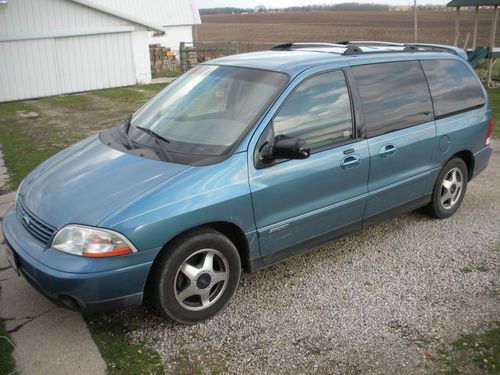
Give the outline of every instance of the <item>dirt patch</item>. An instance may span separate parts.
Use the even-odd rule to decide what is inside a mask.
[[[324,12],[292,12],[277,14],[246,14],[203,16],[201,25],[197,26],[197,39],[201,41],[285,42],[296,41],[338,42],[344,40],[371,40],[404,41],[410,42],[414,40],[413,21],[413,13],[409,12],[377,11],[326,11]],[[419,42],[452,44],[454,40],[454,11],[421,11],[418,16],[419,24]],[[492,11],[481,10],[478,31],[478,45],[487,45],[489,40]],[[473,33],[473,11],[462,11],[460,43],[463,47],[467,32]],[[472,38],[468,41],[470,48]]]

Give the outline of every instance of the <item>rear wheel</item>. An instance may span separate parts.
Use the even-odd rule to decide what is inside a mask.
[[[192,324],[212,317],[227,305],[238,285],[241,272],[241,263],[237,249],[229,239],[217,231],[206,229],[191,232],[177,240],[165,249],[154,269],[151,285],[153,300],[158,310],[167,316],[181,323]]]
[[[467,167],[464,161],[460,158],[453,158],[445,164],[439,175],[434,188],[431,202],[426,208],[428,213],[433,217],[442,219],[447,218],[454,214],[460,206],[463,200],[467,188],[468,176]]]

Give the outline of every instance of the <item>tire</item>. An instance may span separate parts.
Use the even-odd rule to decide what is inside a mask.
[[[238,286],[241,272],[241,261],[237,248],[226,236],[212,229],[202,229],[189,232],[176,240],[165,248],[153,268],[149,288],[151,299],[156,308],[165,316],[184,324],[193,324],[213,317],[227,305]]]
[[[455,157],[447,162],[442,169],[437,179],[433,190],[431,203],[426,208],[427,213],[434,218],[444,219],[453,215],[459,208],[464,198],[466,192],[468,179],[468,170],[466,164],[461,158]]]

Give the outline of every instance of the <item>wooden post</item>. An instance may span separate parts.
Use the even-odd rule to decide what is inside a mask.
[[[463,49],[466,51],[467,50],[467,46],[470,36],[470,32],[467,32],[465,40]]]
[[[455,28],[455,33],[454,46],[458,46],[459,31],[460,19],[460,7],[456,7],[456,11]]]
[[[180,45],[180,51],[179,55],[180,59],[180,63],[181,73],[185,73],[187,70],[187,62],[186,47],[185,42],[181,42]]]
[[[498,17],[498,6],[495,6],[494,9],[493,24],[492,22],[490,41],[489,51],[488,68],[487,83],[487,87],[493,87],[493,83],[491,79],[492,74],[493,62],[494,64],[493,57],[493,51],[495,43],[495,38],[497,21]]]
[[[193,27],[193,43],[194,41],[193,46],[197,45],[195,44],[198,40],[198,29],[197,24],[194,24]]]
[[[473,38],[472,45],[472,49],[475,50],[477,41],[477,34],[478,26],[479,6],[476,6],[475,9],[474,21]]]
[[[415,43],[418,41],[418,37],[417,12],[417,0],[414,0],[414,41]]]

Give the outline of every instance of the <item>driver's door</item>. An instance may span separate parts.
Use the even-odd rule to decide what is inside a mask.
[[[361,227],[362,218],[367,198],[367,187],[369,168],[369,154],[366,140],[356,139],[353,112],[346,77],[342,69],[315,75],[303,81],[292,91],[271,122],[273,132],[268,130],[272,139],[282,136],[297,138],[306,141],[311,150],[311,157],[301,160],[276,160],[272,162],[256,162],[249,167],[249,178],[255,217],[262,257],[265,262],[272,262],[275,257],[287,256],[347,231]],[[257,144],[255,152],[260,152]]]

